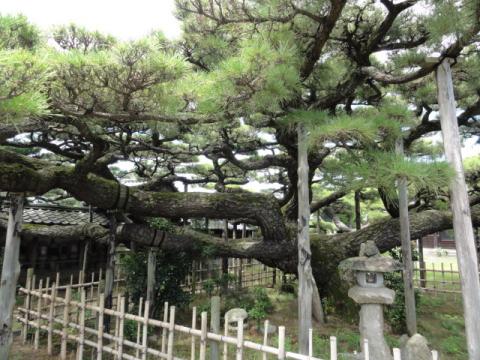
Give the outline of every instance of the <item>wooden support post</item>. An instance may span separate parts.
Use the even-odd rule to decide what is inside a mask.
[[[436,69],[436,74],[440,119],[446,159],[451,164],[455,171],[455,175],[450,184],[450,200],[453,216],[453,224],[458,263],[461,280],[466,334],[469,359],[480,359],[480,312],[478,308],[480,301],[480,283],[478,271],[478,260],[476,254],[475,244],[469,202],[462,161],[460,139],[455,104],[453,84],[450,66],[450,59],[444,59]]]
[[[219,334],[220,332],[220,296],[211,296],[211,308],[210,329],[212,333]],[[210,341],[210,360],[219,360],[219,344],[215,341]]]
[[[355,218],[356,230],[360,230],[361,228],[361,194],[360,190],[356,190],[354,194],[355,210]]]
[[[40,332],[41,320],[42,300],[42,293],[43,279],[40,279],[39,284],[39,286],[38,290],[39,294],[37,302],[36,326],[34,338],[34,350],[38,350],[39,346]]]
[[[201,315],[201,329],[200,350],[200,360],[206,360],[207,337],[207,327],[208,321],[207,316],[207,312],[202,312]]]
[[[65,360],[67,359],[67,352],[68,330],[69,319],[70,311],[69,313],[70,307],[72,289],[71,286],[67,286],[66,291],[66,293],[64,301],[65,307],[64,305],[63,322],[62,330],[61,345],[60,359]]]
[[[13,338],[12,331],[13,315],[13,311],[15,304],[17,282],[20,272],[20,267],[19,260],[22,225],[23,221],[23,214],[24,194],[15,194],[10,197],[10,204],[8,221],[3,261],[0,288],[0,359],[7,359]]]
[[[145,301],[144,314],[143,324],[142,345],[142,354],[141,358],[142,360],[146,360],[147,359],[148,349],[148,324],[150,307],[148,301]]]
[[[298,343],[300,354],[307,354],[308,350],[308,331],[312,326],[312,322],[313,278],[311,266],[311,253],[309,231],[310,212],[309,183],[308,144],[308,134],[303,124],[297,124],[298,169],[298,182],[297,186],[298,192],[298,234],[297,238],[298,250]]]
[[[191,281],[191,294],[194,295],[196,294],[196,287],[197,277],[196,275],[197,265],[196,261],[193,260],[192,262]]]
[[[192,312],[192,329],[195,330],[196,328],[197,307],[193,307]],[[195,360],[195,337],[196,336],[192,335],[191,340],[191,360]]]
[[[222,282],[222,286],[224,292],[228,289],[228,274],[229,262],[228,264],[229,258],[227,257],[222,257],[222,278],[223,276]],[[228,220],[224,218],[223,223],[223,239],[226,245],[228,242],[229,237],[228,234]]]
[[[410,232],[410,226],[408,208],[408,187],[407,180],[404,176],[397,179],[399,212],[401,245],[402,251],[403,275],[406,319],[407,332],[410,337],[417,333],[416,307],[415,300],[415,293],[413,281],[413,265]],[[397,155],[404,156],[404,150],[403,137],[396,140],[396,151]]]
[[[23,338],[23,344],[25,345],[27,340],[28,334],[28,330],[29,326],[28,324],[30,315],[29,314],[30,307],[31,303],[31,294],[33,275],[33,268],[29,268],[27,271],[27,275],[26,284],[27,293],[25,297],[24,306],[27,312],[25,315],[25,322],[23,326],[22,332]]]
[[[52,283],[51,294],[51,299],[49,309],[48,325],[47,350],[48,355],[51,356],[53,355],[53,331],[55,310],[57,291],[56,287],[56,283]]]
[[[155,275],[157,264],[157,250],[153,248],[149,248],[148,252],[147,273],[147,286],[146,301],[149,301],[150,307],[152,311],[154,310],[155,290],[156,279]]]
[[[107,262],[105,277],[105,287],[104,291],[105,297],[105,306],[107,309],[111,309],[113,305],[113,293],[115,270],[115,260],[116,238],[116,234],[117,222],[114,214],[111,214],[109,223],[110,227],[108,247]],[[110,331],[110,316],[104,316],[104,331],[109,334]]]
[[[175,306],[171,306],[170,309],[169,325],[168,334],[167,356],[167,360],[173,360],[174,337],[175,319]]]

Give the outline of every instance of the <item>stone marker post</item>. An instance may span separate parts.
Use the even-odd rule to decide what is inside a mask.
[[[212,296],[211,299],[211,317],[210,330],[216,334],[220,334],[220,309],[221,305],[219,296]],[[210,360],[219,360],[219,344],[215,341],[211,341],[210,344],[211,355]]]
[[[389,360],[393,359],[390,349],[386,342],[383,331],[384,327],[383,307],[387,304],[392,304],[394,300],[395,292],[385,287],[383,283],[383,273],[389,272],[402,269],[401,264],[391,258],[381,256],[378,249],[373,241],[368,241],[362,245],[360,251],[360,256],[347,259],[341,262],[339,266],[341,272],[353,271],[356,278],[357,284],[349,290],[348,296],[361,306],[360,315],[360,323],[359,328],[361,336],[361,344],[363,352],[364,340],[368,339],[370,360]]]

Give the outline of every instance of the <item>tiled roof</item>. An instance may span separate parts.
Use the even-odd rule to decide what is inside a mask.
[[[69,208],[50,206],[25,206],[23,214],[23,219],[24,223],[51,225],[78,225],[88,223],[90,222],[90,213],[88,209],[78,208]],[[107,226],[108,224],[108,218],[101,213],[93,212],[92,215],[92,222],[100,225]],[[8,208],[1,208],[1,213],[8,213]]]

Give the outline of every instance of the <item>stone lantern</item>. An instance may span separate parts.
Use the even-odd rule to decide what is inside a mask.
[[[368,241],[361,245],[359,256],[347,259],[341,262],[339,266],[340,271],[345,272],[353,272],[358,285],[352,287],[348,292],[348,296],[361,306],[359,331],[360,329],[362,351],[364,351],[364,339],[368,339],[370,360],[392,360],[392,355],[384,337],[384,322],[383,309],[384,305],[393,303],[395,295],[394,291],[384,286],[384,273],[401,270],[401,263],[389,257],[382,256],[373,241]]]

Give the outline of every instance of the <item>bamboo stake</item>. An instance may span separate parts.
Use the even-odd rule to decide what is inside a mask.
[[[263,344],[264,346],[268,346],[268,336],[269,324],[269,320],[265,320],[264,325],[264,335]],[[264,352],[262,358],[262,360],[267,360],[267,354],[268,353]]]
[[[208,327],[207,320],[208,322],[207,316],[207,312],[202,312],[201,315],[201,329],[200,350],[200,360],[206,360],[206,356],[207,336],[207,325]]]
[[[237,345],[236,356],[236,360],[242,360],[243,358],[243,343],[244,339],[243,324],[243,319],[239,319],[237,325]]]
[[[86,291],[82,287],[81,292],[80,308],[79,327],[79,335],[77,349],[77,360],[82,360],[83,358],[84,349],[85,331],[85,315],[86,295]]]
[[[168,333],[168,339],[167,356],[167,360],[173,360],[173,355],[174,337],[175,317],[175,306],[171,306],[170,309],[170,317]]]
[[[164,353],[166,352],[167,331],[167,330],[168,329],[164,328],[162,330],[162,335],[161,352]],[[168,302],[165,302],[164,305],[164,311],[163,322],[165,322],[165,324],[168,320],[168,309],[169,305]]]
[[[364,358],[365,360],[369,360],[370,359],[369,350],[369,344],[368,339],[364,339]]]
[[[196,336],[192,335],[191,340],[191,360],[195,360],[195,337]],[[192,330],[195,330],[196,328],[196,307],[193,307],[192,312]]]
[[[26,344],[28,333],[29,312],[31,303],[31,294],[33,275],[33,268],[29,268],[27,271],[26,289],[27,291],[25,299],[24,306],[27,311],[26,315],[25,316],[25,322],[23,328],[23,344]]]
[[[55,309],[57,292],[56,287],[56,283],[52,284],[51,294],[51,298],[49,310],[48,328],[47,347],[47,352],[49,356],[53,355],[53,340],[52,336],[53,336],[54,313]]]
[[[313,329],[310,328],[309,331],[309,345],[308,354],[310,360],[313,356]]]
[[[137,322],[137,331],[136,344],[139,345],[140,345],[141,330],[141,323],[139,322]],[[140,297],[138,310],[138,314],[139,318],[142,314],[143,298],[144,297]],[[135,353],[135,357],[138,358],[139,358],[140,353],[140,349],[138,348],[137,348]]]
[[[229,326],[228,319],[229,318],[225,317],[224,322],[224,333],[225,337],[228,337],[229,333]],[[228,355],[228,346],[227,342],[224,342],[223,349],[223,360],[229,360],[227,359]]]
[[[439,355],[437,351],[436,350],[432,350],[432,360],[437,360],[439,359]]]
[[[69,308],[71,300],[71,288],[69,285],[66,289],[66,293],[64,301],[65,302],[63,318],[62,336],[61,339],[61,349],[60,358],[63,360],[67,359],[67,346],[68,334],[69,312]]]
[[[279,326],[278,331],[279,331],[278,342],[278,359],[283,360],[286,358],[285,355],[285,327],[283,326]]]
[[[335,336],[331,336],[330,339],[330,360],[337,360],[337,339]]]
[[[124,331],[125,308],[125,297],[121,297],[120,300],[120,304],[119,306],[120,310],[120,314],[118,320],[119,320],[118,335],[118,360],[122,360],[123,356]]]
[[[394,348],[393,351],[394,360],[401,360],[401,353],[400,349],[396,348]]]
[[[142,342],[142,360],[146,360],[147,359],[148,341],[148,330],[149,310],[149,302],[145,300],[144,317],[143,333]]]
[[[99,300],[98,298],[99,303],[98,318],[98,323],[97,344],[97,360],[102,360],[103,345],[104,323],[104,312],[105,300],[105,296],[103,293],[99,295]]]
[[[39,292],[37,303],[37,317],[36,328],[34,338],[34,350],[38,350],[39,346],[40,329],[41,323],[41,319],[42,299],[42,291],[43,279],[40,279],[39,283],[38,294]]]

